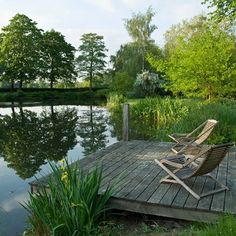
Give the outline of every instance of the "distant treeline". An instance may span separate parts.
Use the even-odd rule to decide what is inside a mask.
[[[3,92],[23,92],[27,93],[36,92],[53,92],[51,91],[58,92],[63,92],[61,93],[68,92],[84,92],[89,91],[91,90],[87,87],[82,87],[80,88],[47,88],[21,88],[23,89],[16,88],[10,89],[12,88],[0,88],[0,93]],[[93,86],[92,91],[95,92],[99,90],[104,90],[109,88],[103,87],[94,87]]]

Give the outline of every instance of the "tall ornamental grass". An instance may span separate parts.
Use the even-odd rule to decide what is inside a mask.
[[[132,104],[130,110],[130,139],[155,139],[163,141],[171,141],[166,134],[177,133],[187,133],[192,131],[202,123],[208,119],[217,119],[219,122],[207,142],[210,144],[214,144],[226,142],[236,142],[236,101],[232,100],[224,100],[206,101],[194,99],[161,98],[157,97],[153,98],[149,98],[141,99]],[[122,109],[113,109],[111,113],[111,120],[115,128],[116,127],[121,127],[122,115]]]
[[[68,165],[67,161],[60,167],[51,163],[52,174],[47,187],[41,188],[41,190],[36,193],[30,195],[30,199],[24,206],[29,213],[29,221],[32,227],[32,230],[36,236],[48,235],[65,236],[65,235],[72,236],[78,235],[83,236],[92,235],[96,235],[99,223],[107,210],[106,204],[115,188],[109,187],[100,195],[98,195],[99,188],[102,180],[102,168],[95,168],[92,172],[88,173],[83,172],[77,165]]]

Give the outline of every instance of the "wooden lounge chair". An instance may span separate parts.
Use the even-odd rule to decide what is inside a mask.
[[[229,148],[235,144],[230,143],[226,144],[223,144],[205,148],[197,155],[187,159],[185,155],[178,155],[166,157],[160,160],[155,159],[155,161],[162,169],[168,173],[168,175],[161,179],[160,182],[175,183],[179,184],[187,190],[191,195],[197,199],[226,190],[229,190],[228,187],[221,183],[215,178],[209,174],[212,171],[218,166],[225,156]],[[199,195],[196,193],[188,186],[183,181],[192,177],[196,177],[197,176],[207,176],[213,179],[221,187],[219,188]]]
[[[173,133],[175,134],[168,135],[171,139],[175,141],[176,143],[171,149],[173,152],[177,154],[178,153],[184,152],[185,149],[190,146],[197,146],[204,142],[209,136],[213,130],[218,121],[217,121],[213,119],[209,119],[203,123],[195,129],[190,133],[183,134],[177,133]],[[199,132],[200,132],[197,136],[196,134]]]

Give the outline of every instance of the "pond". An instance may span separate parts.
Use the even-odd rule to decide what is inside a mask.
[[[72,162],[82,158],[87,154],[92,153],[109,145],[117,141],[114,130],[109,121],[109,113],[106,108],[97,106],[65,105],[42,105],[38,104],[30,105],[19,105],[11,104],[11,106],[0,104],[0,235],[18,235],[23,232],[27,225],[26,221],[27,213],[21,205],[28,198],[29,182],[35,179],[35,176],[39,177],[44,174],[49,173],[50,169],[48,162],[52,161],[56,162],[66,157]]]

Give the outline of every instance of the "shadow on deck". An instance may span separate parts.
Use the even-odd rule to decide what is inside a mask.
[[[97,163],[102,163],[103,167],[103,179],[100,191],[101,194],[111,182],[118,182],[117,190],[113,195],[109,202],[110,207],[117,209],[140,213],[169,217],[173,218],[197,221],[206,222],[215,220],[220,215],[226,213],[236,214],[236,206],[235,202],[236,196],[236,148],[232,147],[221,164],[212,174],[219,180],[230,188],[230,191],[226,191],[197,200],[190,195],[185,189],[178,185],[174,184],[160,184],[159,180],[167,174],[154,162],[155,158],[159,159],[167,155],[171,155],[170,148],[172,143],[133,140],[128,142],[119,142],[86,157],[80,161],[80,166],[85,170],[89,170],[97,165]],[[215,189],[215,184],[211,179],[204,177],[194,177],[187,182],[193,190],[199,193]],[[30,183],[33,190],[37,189],[46,179],[35,181]]]

